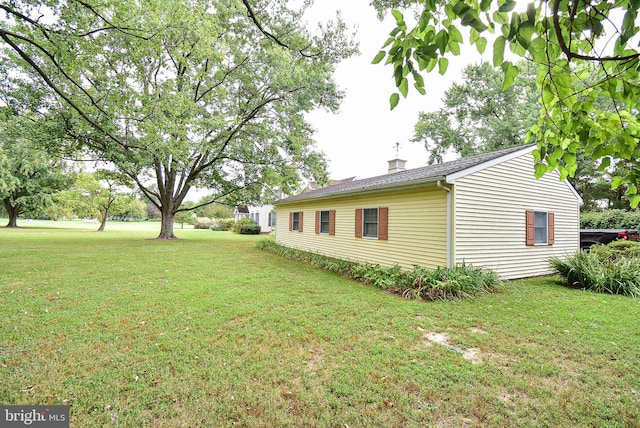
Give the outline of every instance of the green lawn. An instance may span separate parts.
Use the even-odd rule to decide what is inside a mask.
[[[640,301],[625,297],[597,294],[561,287],[551,278],[507,283],[502,292],[464,301],[428,303],[408,300],[254,248],[258,237],[189,229],[175,231],[182,241],[154,242],[159,224],[109,223],[103,235],[76,223],[32,222],[17,230],[0,228],[0,404],[71,404],[71,427],[350,426],[560,426],[630,427],[640,426]]]

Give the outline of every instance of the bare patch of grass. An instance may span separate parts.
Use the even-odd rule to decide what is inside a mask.
[[[456,352],[462,356],[466,360],[474,364],[481,364],[484,360],[480,348],[474,348],[462,349],[450,343],[446,334],[440,333],[428,332],[425,336],[428,341],[439,345],[452,350]]]

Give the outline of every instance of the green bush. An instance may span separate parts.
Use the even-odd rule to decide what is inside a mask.
[[[632,255],[637,251],[637,247],[615,242],[606,246],[593,247],[591,252],[580,252],[575,255],[564,260],[555,257],[549,260],[552,267],[564,280],[567,285],[577,287],[596,292],[603,292],[613,294],[618,294],[635,297],[640,296],[640,257]]]
[[[211,230],[216,231],[230,231],[233,227],[235,223],[234,219],[219,219],[215,224],[210,227]]]
[[[614,261],[623,258],[640,258],[640,242],[622,240],[614,241],[606,245],[595,245],[590,248],[590,252],[597,256],[598,259],[604,262],[607,261]]]
[[[261,226],[260,226],[256,224],[245,224],[237,228],[237,233],[241,234],[250,235],[256,235],[260,234],[261,230]]]
[[[404,271],[399,266],[387,267],[372,264],[352,262],[298,250],[278,245],[271,239],[266,239],[258,242],[257,247],[287,258],[308,263],[355,280],[376,286],[393,293],[409,298],[428,300],[453,299],[468,297],[481,293],[496,291],[500,285],[500,280],[494,272],[473,267],[464,263],[451,268],[438,268],[433,271],[417,266],[410,271]]]
[[[249,218],[242,218],[234,223],[231,229],[233,232],[241,234],[259,234],[262,228]]]
[[[238,233],[242,233],[241,230],[245,230],[247,225],[248,226],[257,226],[257,225],[254,221],[249,218],[242,218],[234,223],[231,229],[233,232]]]
[[[600,212],[592,212],[582,213],[580,217],[580,227],[584,229],[640,229],[640,210],[628,211],[616,209]]]

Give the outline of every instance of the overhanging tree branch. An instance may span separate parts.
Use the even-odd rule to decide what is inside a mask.
[[[569,61],[576,59],[594,62],[624,62],[640,58],[640,53],[622,56],[606,56],[602,57],[596,56],[592,56],[576,53],[572,51],[565,41],[559,17],[560,16],[559,11],[560,4],[562,0],[555,0],[553,4],[552,13],[552,19],[554,24],[554,28],[559,45],[562,51]],[[575,9],[574,11],[569,19],[572,24],[575,16]],[[574,0],[576,3],[576,8],[578,0]]]
[[[283,48],[297,52],[304,57],[309,58],[314,58],[319,56],[319,54],[309,54],[304,51],[310,46],[307,46],[302,49],[296,49],[291,47],[287,44],[283,42],[277,37],[265,29],[261,24],[254,12],[248,0],[241,0],[246,9],[249,17],[253,22],[260,32],[267,37]]]
[[[122,141],[107,131],[90,117],[86,112],[52,81],[49,77],[35,62],[31,57],[27,54],[7,36],[7,32],[0,30],[0,36],[7,44],[13,48],[24,61],[28,63],[31,68],[39,75],[52,90],[66,102],[86,120],[92,127],[105,135],[109,136],[113,141],[123,146],[126,146]]]
[[[88,32],[77,35],[82,37],[91,35],[101,31],[110,30],[115,30],[139,39],[144,40],[151,40],[152,36],[143,36],[139,35],[139,31],[135,28],[119,26],[114,24],[100,13],[91,5],[84,1],[74,0],[79,4],[88,10],[97,17],[101,20],[107,24],[107,27],[92,30]]]

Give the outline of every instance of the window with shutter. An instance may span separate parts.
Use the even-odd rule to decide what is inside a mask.
[[[388,207],[381,207],[379,208],[368,208],[356,209],[355,230],[355,236],[359,238],[363,237],[381,240],[388,240]]]
[[[291,231],[295,231],[302,232],[303,218],[303,213],[301,212],[292,212],[294,213],[290,213],[290,229]]]
[[[315,228],[315,234],[322,234],[335,235],[335,210],[324,210],[320,211],[316,211]]]
[[[554,239],[555,227],[554,222],[554,213],[550,212],[542,211],[526,210],[526,245],[554,245]]]

